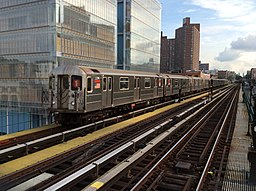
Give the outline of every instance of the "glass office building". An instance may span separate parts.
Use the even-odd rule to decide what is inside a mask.
[[[117,68],[120,69],[131,70],[144,71],[155,72],[159,72],[160,68],[160,43],[161,35],[160,31],[161,17],[161,4],[156,0],[118,0],[118,28],[117,51],[118,49],[117,58]]]
[[[100,67],[113,68],[116,64],[116,38],[117,16],[117,4],[116,0],[29,0],[0,0],[0,106],[0,134],[10,133],[39,126],[48,123],[47,101],[48,75],[51,70],[61,64],[79,64]]]

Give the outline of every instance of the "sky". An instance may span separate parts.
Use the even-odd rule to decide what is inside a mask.
[[[200,23],[200,59],[202,63],[210,63],[210,69],[226,70],[233,71],[241,75],[242,75],[252,68],[256,68],[256,0],[160,0],[162,7],[162,18],[161,29],[164,35],[170,38],[175,38],[175,29],[176,29],[182,26],[183,18],[190,17],[191,23]]]

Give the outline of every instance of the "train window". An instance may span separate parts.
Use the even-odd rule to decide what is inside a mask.
[[[167,83],[167,84],[170,88],[171,84],[171,80],[172,79],[168,78]]]
[[[179,86],[179,82],[180,81],[176,80],[174,82],[174,87],[178,87]]]
[[[145,88],[150,88],[151,86],[151,79],[149,78],[145,78]]]
[[[87,79],[87,92],[92,92],[92,79],[93,78],[89,77]]]
[[[68,76],[63,76],[62,85],[63,85],[63,89],[69,89],[69,83]]]
[[[106,91],[107,89],[107,78],[105,76],[103,79],[103,91]]]
[[[101,87],[101,81],[100,77],[96,76],[95,75],[94,82],[94,89],[97,90],[95,89],[100,89]]]
[[[55,90],[55,76],[50,76],[49,81],[49,89],[51,90]]]
[[[73,75],[71,78],[71,90],[82,90],[82,77],[81,76],[77,76]]]
[[[140,87],[140,78],[137,78],[136,83],[137,88],[139,89]]]
[[[186,80],[182,79],[182,87],[186,87]]]
[[[120,81],[119,79],[120,85],[119,83],[120,90],[129,90],[129,78],[127,77],[120,77]]]
[[[162,79],[159,79],[158,81],[159,83],[158,82],[158,87],[162,87]]]
[[[108,90],[111,91],[112,89],[112,78],[110,76],[108,79]]]
[[[155,78],[155,80],[154,84],[155,82],[154,86],[157,87],[158,85],[158,78]]]
[[[137,87],[137,81],[135,76],[134,81],[134,89],[138,88]]]

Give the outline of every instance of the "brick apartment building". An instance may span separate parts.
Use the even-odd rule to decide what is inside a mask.
[[[183,26],[177,29],[176,28],[175,37],[175,61],[174,68],[175,72],[179,72],[180,73],[184,72],[188,70],[199,70],[199,61],[200,41],[200,24],[192,24],[190,23],[190,19],[191,18],[187,17],[183,19]]]

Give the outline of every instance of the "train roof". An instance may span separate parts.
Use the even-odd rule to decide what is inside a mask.
[[[151,73],[150,72],[138,71],[122,70],[106,68],[99,68],[87,66],[78,65],[64,64],[62,65],[61,65],[52,70],[51,74],[55,75],[58,74],[79,75],[83,75],[87,74],[94,75],[100,74],[101,75],[107,75],[114,76],[118,75],[131,76],[153,77],[175,78],[178,79],[202,79],[198,77],[183,76],[181,75],[171,74]]]
[[[160,75],[156,73],[153,73],[141,71],[134,71],[124,70],[116,69],[102,68],[98,68],[83,66],[79,66],[79,68],[85,72],[87,74],[94,74],[111,75],[119,75],[121,74],[127,76],[136,76],[153,77],[159,77]]]
[[[81,70],[78,66],[65,64],[63,65],[61,65],[55,68],[51,71],[51,74],[55,75],[60,74],[66,75],[64,74],[73,75],[83,75],[85,74],[84,71]]]

